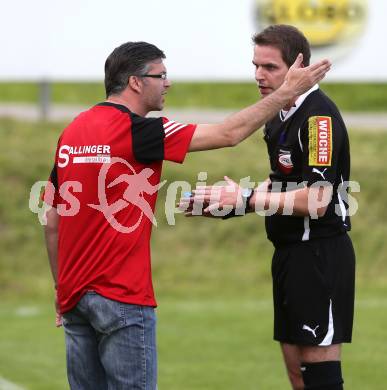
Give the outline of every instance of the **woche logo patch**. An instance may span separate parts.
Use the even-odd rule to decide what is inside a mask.
[[[331,166],[332,156],[332,122],[331,117],[327,116],[314,116],[309,118],[308,122],[309,134],[309,166]]]

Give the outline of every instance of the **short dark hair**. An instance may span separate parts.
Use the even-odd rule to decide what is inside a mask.
[[[279,24],[277,25],[272,25],[266,28],[261,32],[254,35],[252,39],[255,45],[269,46],[273,46],[280,50],[283,60],[289,68],[293,64],[299,52],[303,54],[303,64],[307,67],[310,63],[310,55],[311,57],[310,44],[302,32],[293,26],[287,25]]]
[[[151,43],[141,42],[127,42],[114,49],[112,53],[108,57],[105,63],[105,85],[106,97],[122,92],[126,88],[128,81],[130,75],[139,75],[146,72],[148,63],[160,59],[166,58],[164,52]]]

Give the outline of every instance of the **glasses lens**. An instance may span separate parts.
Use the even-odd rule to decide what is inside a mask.
[[[139,76],[141,77],[158,78],[163,79],[161,80],[165,80],[167,79],[167,75],[166,73],[162,73],[163,74],[146,74]]]

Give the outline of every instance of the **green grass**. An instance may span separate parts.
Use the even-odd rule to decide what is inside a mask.
[[[198,300],[161,298],[158,315],[159,379],[159,388],[171,390],[232,390],[240,388],[246,390],[276,390],[289,388],[278,345],[272,339],[272,309],[268,289],[257,288],[257,295],[242,299],[234,298],[230,300],[216,295]],[[54,328],[53,305],[41,302],[20,302],[16,304],[0,303],[0,376],[32,390],[68,389],[66,381],[63,330]],[[361,292],[358,296],[353,344],[343,346],[343,370],[347,388],[353,390],[384,390],[386,358],[384,344],[386,334],[384,326],[387,320],[387,308],[386,289]]]
[[[162,188],[157,207],[158,228],[154,230],[152,238],[154,282],[160,306],[159,315],[160,388],[171,390],[288,389],[277,345],[272,340],[272,311],[270,301],[270,262],[272,248],[265,236],[262,217],[252,215],[234,220],[222,221],[176,216],[176,226],[167,226],[164,209],[166,188]],[[51,168],[55,146],[63,124],[21,122],[0,119],[0,181],[0,338],[0,375],[29,389],[65,389],[64,351],[62,331],[53,327],[52,286],[41,230],[37,217],[28,210],[29,191],[35,180],[45,180]],[[386,360],[385,347],[387,310],[387,234],[385,196],[387,189],[385,159],[387,137],[385,133],[350,132],[352,153],[352,179],[361,182],[361,193],[353,194],[359,203],[359,211],[352,219],[353,227],[352,236],[357,254],[357,270],[358,300],[353,344],[344,349],[344,369],[348,390],[384,389]],[[263,180],[267,174],[268,166],[265,148],[260,134],[232,149],[189,154],[183,166],[166,162],[163,176],[167,181],[184,180],[194,184],[200,171],[209,171],[209,184],[226,174],[236,179],[250,174],[253,181]],[[37,309],[20,310],[23,306]]]
[[[221,108],[230,109],[241,108],[251,104],[257,99],[258,94],[255,82],[232,82],[228,83],[222,82],[175,82],[170,90],[167,97],[166,106],[181,108],[187,107],[210,108]],[[387,84],[373,83],[355,83],[351,84],[339,83],[323,83],[322,87],[343,111],[385,111],[387,106]],[[52,86],[52,99],[53,103],[91,105],[104,100],[104,88],[102,82],[66,82],[54,82]],[[0,87],[0,102],[36,103],[39,99],[39,89],[37,83],[9,82],[1,82]]]

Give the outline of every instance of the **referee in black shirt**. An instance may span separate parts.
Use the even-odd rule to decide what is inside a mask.
[[[233,209],[229,216],[240,215],[247,211],[267,210],[265,220],[267,235],[275,247],[272,265],[274,312],[274,339],[280,342],[292,389],[343,390],[343,380],[341,372],[341,343],[351,343],[354,305],[355,257],[351,241],[347,233],[350,229],[347,192],[350,170],[350,156],[348,136],[344,122],[335,104],[316,85],[308,91],[290,102],[276,117],[266,124],[264,134],[270,160],[271,172],[268,179],[256,189],[242,188],[226,176],[227,185],[223,187],[197,187],[186,214],[192,214],[192,201],[207,201],[204,215],[214,215],[214,210],[232,205]],[[305,66],[309,65],[310,55],[310,46],[303,34],[292,26],[272,25],[253,37],[255,76],[261,95],[265,97],[277,89],[282,83],[288,69],[301,51]]]

